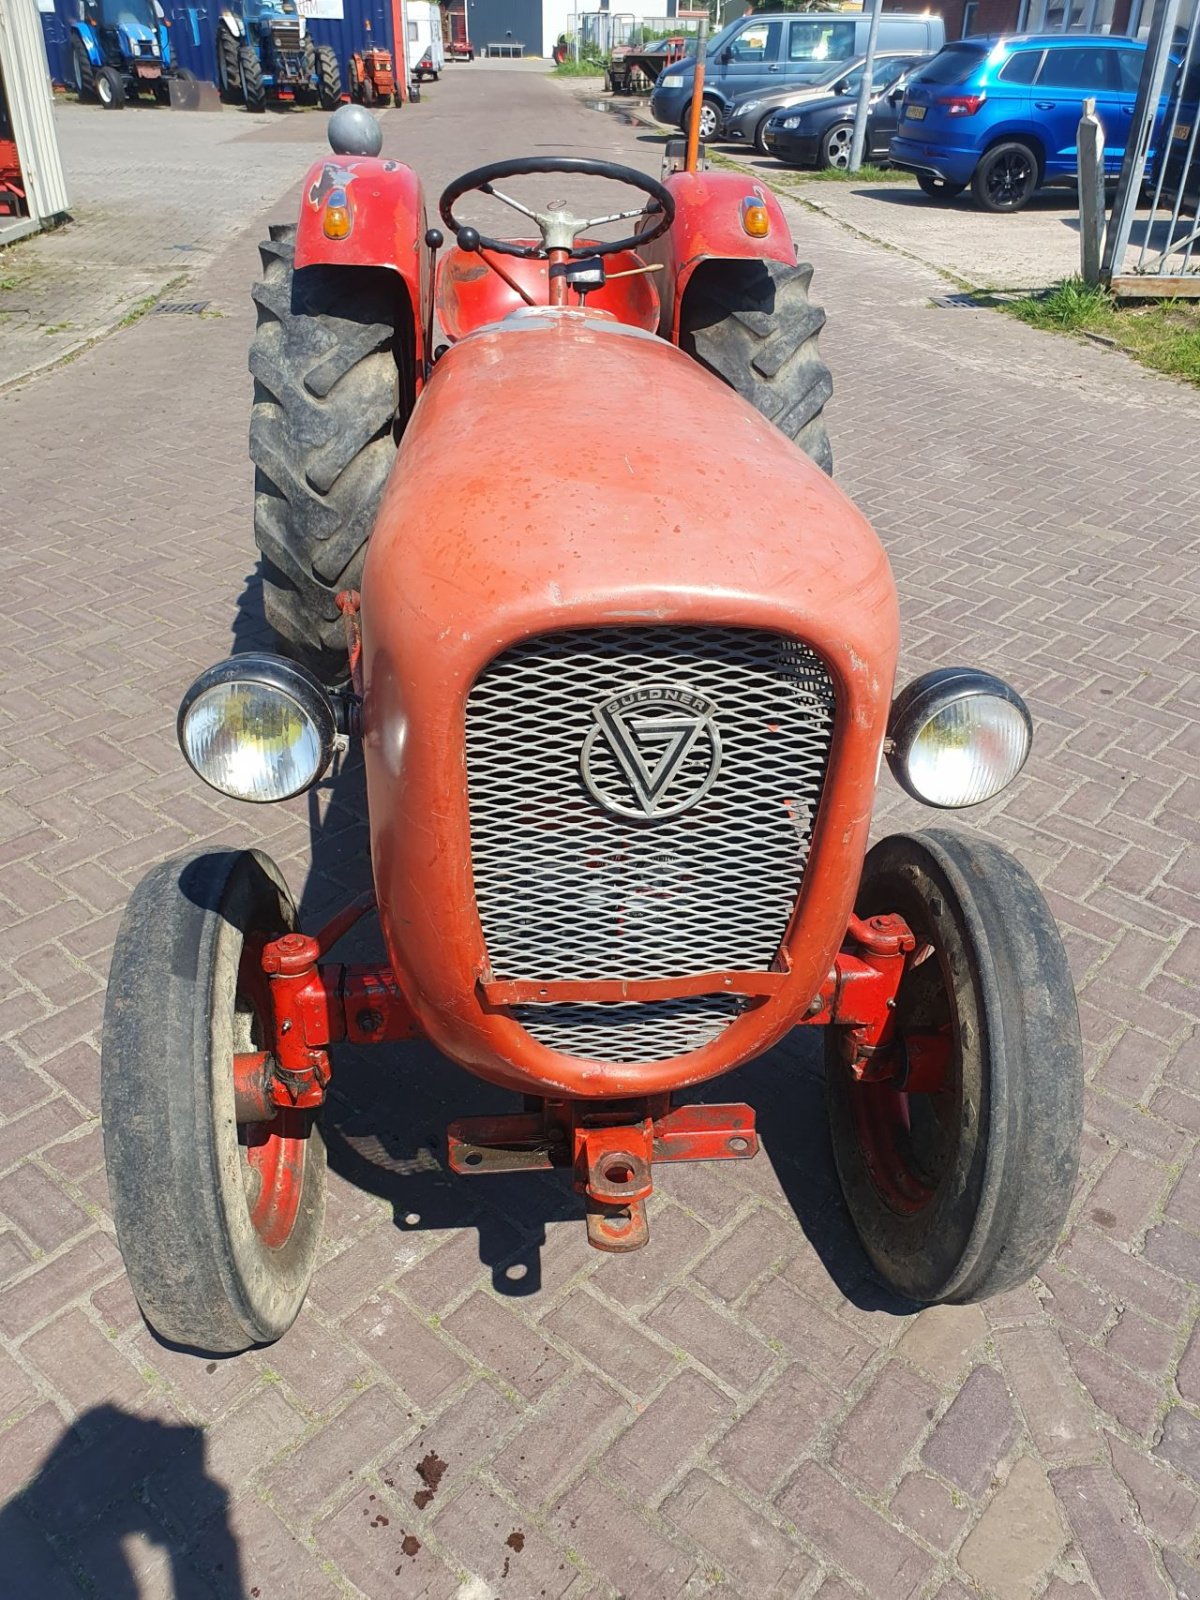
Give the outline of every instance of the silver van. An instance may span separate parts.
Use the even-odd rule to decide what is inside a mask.
[[[809,83],[821,79],[833,62],[850,61],[865,54],[871,18],[862,12],[762,13],[735,19],[711,38],[706,49],[704,92],[700,137],[711,140],[720,130],[724,116],[735,98],[756,91]],[[945,26],[940,15],[883,12],[875,48],[882,54],[933,55],[945,44]],[[650,103],[651,114],[660,122],[685,129],[694,75],[694,61],[672,64],[658,79]]]

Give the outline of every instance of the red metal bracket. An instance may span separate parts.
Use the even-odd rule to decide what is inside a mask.
[[[649,1240],[644,1201],[652,1191],[652,1162],[751,1158],[759,1149],[752,1108],[743,1104],[670,1106],[670,1096],[605,1102],[544,1101],[540,1109],[507,1115],[456,1120],[448,1129],[449,1165],[460,1174],[573,1169],[575,1189],[585,1197],[589,1243],[603,1251],[622,1252],[638,1248]]]

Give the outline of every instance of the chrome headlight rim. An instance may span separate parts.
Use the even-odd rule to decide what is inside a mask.
[[[900,787],[913,799],[935,810],[962,810],[986,802],[1004,791],[1023,770],[1032,748],[1033,722],[1026,702],[1012,686],[998,676],[976,668],[952,667],[932,670],[913,679],[896,695],[890,712],[885,750],[890,770]],[[917,738],[944,709],[971,698],[996,698],[1016,710],[1024,725],[1026,748],[1013,773],[989,793],[974,800],[951,802],[931,798],[913,783],[908,766],[911,754]]]
[[[299,663],[270,651],[251,651],[229,657],[202,672],[189,687],[180,704],[176,724],[177,743],[190,769],[214,791],[247,804],[273,804],[292,799],[313,787],[328,772],[338,740],[337,716],[327,690],[311,671]],[[188,715],[202,697],[214,689],[233,683],[256,685],[289,697],[313,726],[318,736],[320,756],[312,775],[285,794],[263,796],[233,793],[219,786],[192,760],[185,734]]]

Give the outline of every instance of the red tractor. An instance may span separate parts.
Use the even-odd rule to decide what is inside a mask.
[[[612,1252],[643,1245],[655,1164],[756,1155],[752,1107],[677,1097],[768,1051],[797,1026],[823,1036],[833,1150],[847,1206],[879,1277],[912,1302],[979,1300],[1025,1281],[1050,1251],[1068,1210],[1081,1135],[1081,1052],[1074,994],[1058,930],[1030,876],[995,844],[943,829],[887,837],[867,850],[873,800],[883,759],[911,796],[942,810],[988,800],[1018,775],[1030,747],[1031,719],[1017,692],[982,670],[942,669],[893,690],[899,641],[896,588],[879,538],[829,476],[818,310],[776,198],[742,174],[680,170],[660,181],[608,161],[530,157],[480,167],[446,188],[431,228],[418,175],[346,131],[347,107],[330,122],[335,154],[310,169],[297,225],[273,228],[258,286],[251,441],[267,610],[286,653],[237,655],[202,674],[180,705],[178,739],[194,771],[224,794],[262,803],[301,794],[352,740],[363,748],[375,891],[318,928],[302,929],[281,871],[259,850],[200,850],[154,867],[135,890],[114,949],[104,1030],[102,1121],[118,1238],[144,1315],[168,1339],[219,1352],[279,1338],[300,1310],[320,1244],[326,1177],[320,1122],[334,1047],[422,1039],[516,1098],[509,1113],[452,1122],[443,1161],[458,1174],[569,1170],[593,1245]],[[510,187],[542,177],[559,197],[584,179],[606,179],[627,195],[594,216]],[[378,915],[386,959],[361,966],[337,960],[333,947],[365,915]],[[481,196],[521,214],[519,239],[480,232]]]

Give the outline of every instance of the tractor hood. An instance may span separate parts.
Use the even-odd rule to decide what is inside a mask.
[[[430,1037],[461,1063],[509,1087],[587,1095],[649,1093],[723,1072],[780,1037],[819,987],[844,934],[865,846],[896,664],[899,617],[886,555],[868,523],[826,475],[736,393],[664,340],[589,312],[541,309],[515,315],[460,342],[439,361],[406,430],[370,541],[362,585],[365,695],[363,726],[376,884],[383,928],[398,981]],[[794,938],[789,934],[786,980],[772,1003],[749,1010],[715,1042],[673,1061],[620,1067],[562,1056],[536,1043],[504,1012],[486,1004],[478,986],[488,964],[473,891],[464,739],[467,695],[491,659],[519,640],[563,629],[596,626],[645,628],[659,623],[761,629],[806,642],[827,664],[837,697],[837,726]]]

